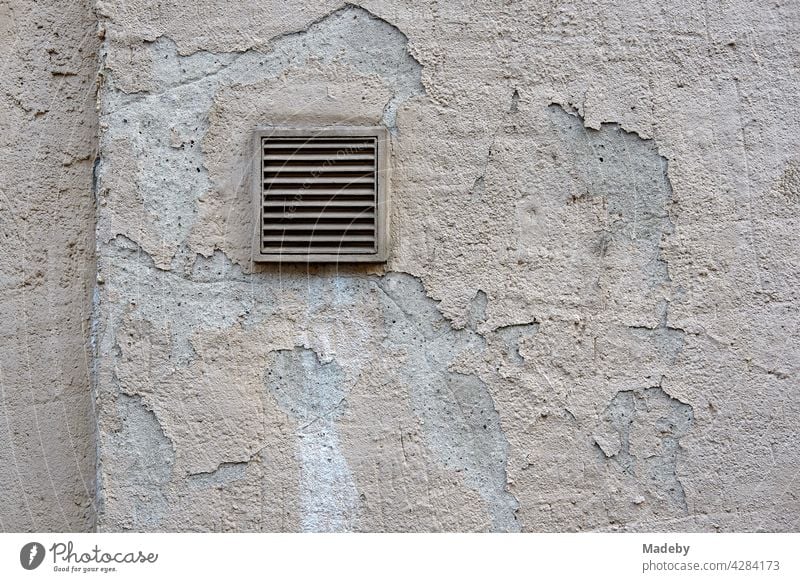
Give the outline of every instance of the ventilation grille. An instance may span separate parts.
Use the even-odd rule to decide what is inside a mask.
[[[376,136],[331,136],[297,137],[272,135],[261,137],[261,230],[260,251],[262,255],[375,254],[378,250],[378,140]]]

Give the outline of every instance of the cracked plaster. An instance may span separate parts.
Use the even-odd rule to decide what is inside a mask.
[[[133,529],[325,530],[330,531],[712,529],[788,528],[792,517],[751,525],[746,516],[796,506],[784,484],[796,453],[772,443],[779,456],[751,452],[784,477],[769,480],[721,450],[755,379],[778,401],[794,403],[785,381],[793,376],[791,349],[768,352],[762,343],[746,343],[719,320],[739,316],[748,303],[713,300],[737,277],[750,281],[733,295],[790,292],[784,276],[795,271],[768,255],[750,256],[752,244],[779,245],[762,226],[789,216],[777,198],[750,228],[746,214],[726,232],[713,225],[738,205],[754,214],[753,190],[793,192],[793,162],[759,158],[761,144],[740,124],[697,108],[699,94],[741,114],[749,80],[723,76],[745,63],[744,55],[699,53],[731,30],[733,16],[691,12],[685,23],[703,34],[685,37],[631,8],[618,13],[633,33],[646,29],[649,42],[628,44],[624,35],[603,36],[603,8],[532,10],[525,19],[509,9],[486,12],[479,6],[439,7],[416,12],[407,5],[304,5],[288,21],[259,27],[260,11],[252,14],[252,36],[221,27],[213,39],[180,17],[163,26],[141,18],[144,3],[125,13],[103,6],[105,80],[102,95],[99,236],[101,291],[100,398],[109,404],[122,394],[140,398],[153,412],[177,451],[160,523],[134,522]],[[248,133],[253,126],[277,121],[288,123],[383,123],[392,130],[392,255],[386,266],[255,266],[249,263]],[[789,437],[788,415],[752,416],[734,432],[760,450],[770,438]],[[749,169],[746,178],[718,152],[726,140],[743,145]],[[758,322],[797,315],[786,303],[757,308]],[[101,438],[101,474],[116,473],[116,450]],[[100,528],[121,527],[108,488]],[[654,48],[668,40],[684,66],[677,68]],[[600,58],[577,39],[600,38]],[[704,192],[731,192],[711,208]],[[190,509],[213,491],[213,503],[204,512]],[[786,144],[796,138],[763,117]],[[717,164],[714,178],[703,187],[706,163]],[[101,412],[101,435],[117,420]],[[777,497],[767,509],[761,496],[768,489]],[[224,467],[237,467],[236,479],[226,479]]]
[[[798,530],[798,337],[798,96],[793,45],[796,3],[560,4],[320,2],[236,4],[202,0],[188,8],[147,0],[74,7],[47,1],[36,14],[16,3],[0,5],[0,24],[38,31],[14,41],[3,82],[4,159],[0,219],[10,252],[0,259],[8,313],[2,373],[7,444],[0,490],[17,498],[24,482],[47,483],[41,501],[22,496],[21,509],[0,514],[2,529],[54,529],[240,531],[703,531]],[[272,124],[380,123],[390,128],[392,147],[392,251],[388,264],[372,266],[255,266],[249,263],[248,137],[253,125]],[[67,126],[71,137],[28,145],[18,135],[62,136]],[[56,178],[35,182],[14,168],[31,168]],[[97,479],[92,479],[92,446],[97,441]],[[99,114],[92,111],[99,68]],[[47,353],[38,364],[31,356],[45,344]]]

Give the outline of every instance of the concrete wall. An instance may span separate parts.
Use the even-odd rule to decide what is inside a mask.
[[[85,530],[93,527],[94,470],[94,422],[89,394],[91,351],[87,345],[94,278],[94,202],[92,194],[92,168],[95,157],[97,49],[96,22],[90,2],[49,0],[37,3],[0,0],[0,241],[0,442],[0,531],[61,530]]]
[[[589,530],[795,531],[800,528],[798,420],[800,143],[798,2],[443,2],[246,2],[198,1],[189,7],[148,0],[96,3],[100,29],[99,156],[96,172],[97,305],[93,321],[98,442],[97,527],[102,530],[279,531],[560,531]],[[315,125],[384,124],[392,132],[392,252],[388,264],[377,266],[255,266],[250,261],[249,134],[257,124]]]

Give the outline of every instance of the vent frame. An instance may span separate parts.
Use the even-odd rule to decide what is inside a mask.
[[[365,126],[288,127],[280,126],[260,126],[253,131],[252,148],[253,155],[252,172],[253,176],[252,185],[254,210],[251,214],[253,218],[252,257],[253,262],[282,263],[375,263],[384,262],[388,259],[389,235],[389,151],[390,147],[389,134],[385,127]],[[265,197],[265,138],[290,139],[295,138],[301,142],[305,138],[309,143],[315,140],[329,140],[340,138],[346,141],[352,141],[359,138],[374,139],[375,146],[374,159],[374,214],[372,222],[374,226],[374,248],[364,252],[338,251],[313,252],[313,245],[301,252],[288,249],[267,250],[262,246],[264,235],[264,214],[267,201]],[[311,237],[320,235],[311,227]],[[319,206],[325,206],[329,202],[322,202]],[[298,192],[309,191],[299,188]],[[325,212],[319,211],[323,218]]]

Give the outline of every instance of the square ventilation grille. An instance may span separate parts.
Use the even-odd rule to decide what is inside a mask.
[[[378,262],[387,260],[388,170],[388,134],[383,127],[330,127],[315,129],[274,128],[255,131],[256,207],[257,215],[253,259],[262,262]]]

